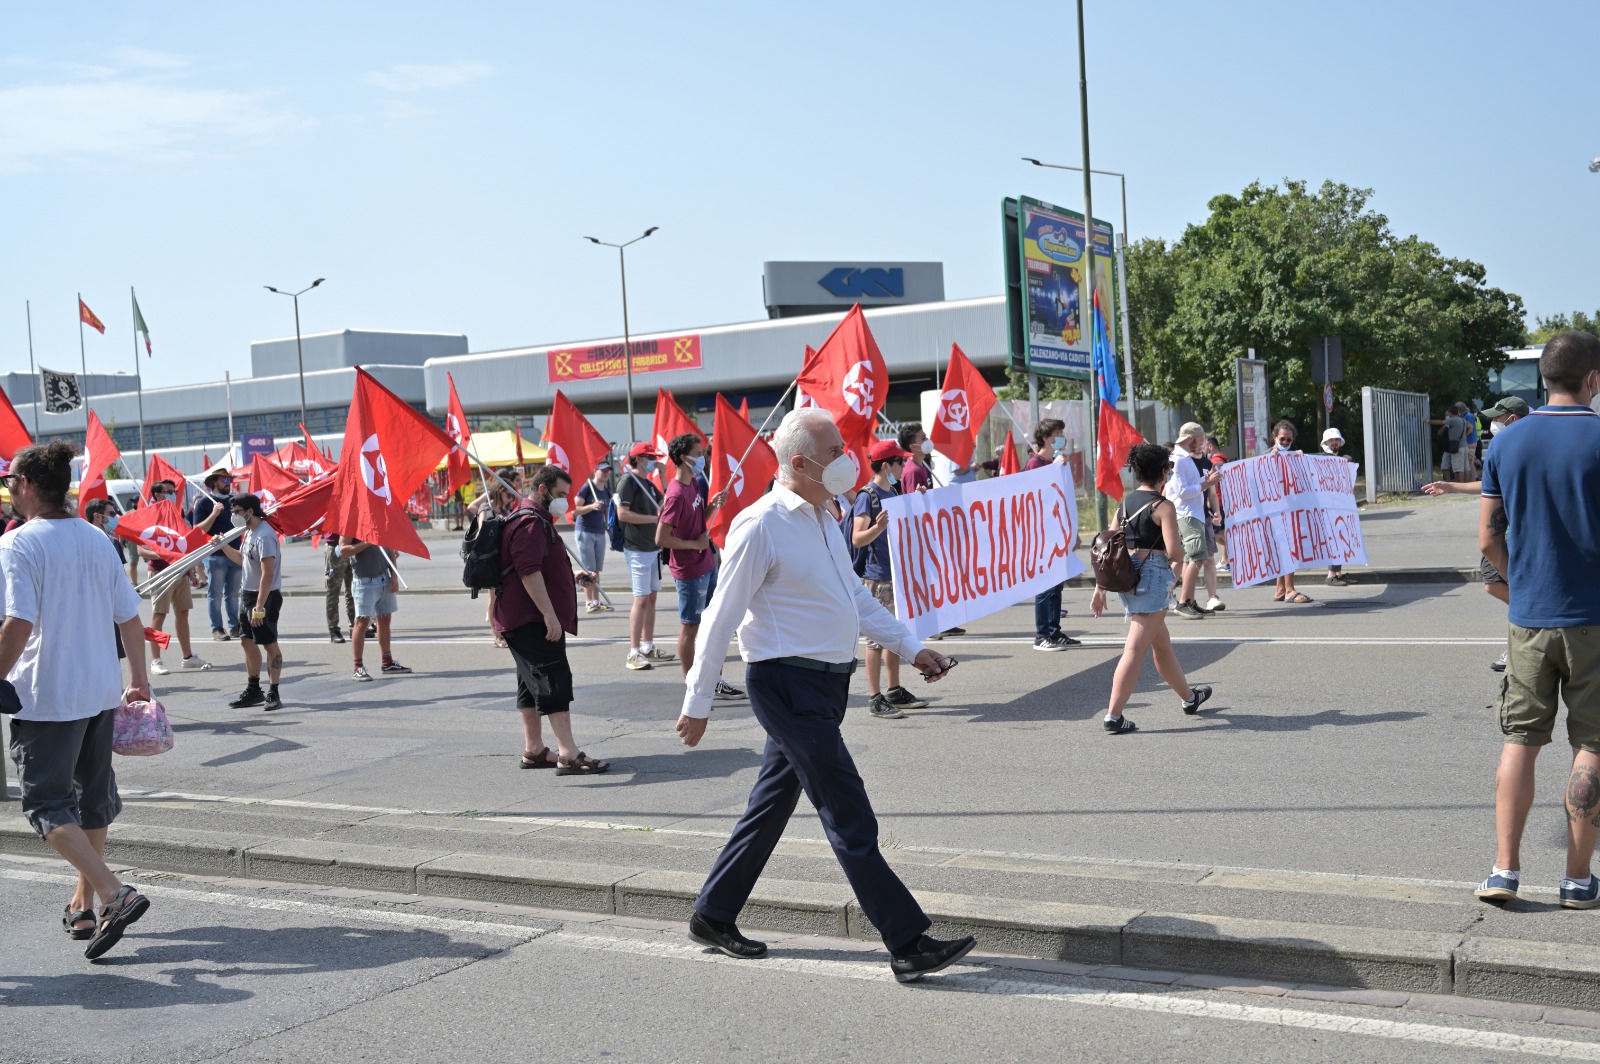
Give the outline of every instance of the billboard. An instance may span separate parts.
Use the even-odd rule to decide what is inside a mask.
[[[1008,286],[1008,294],[1020,304],[1019,345],[1027,370],[1044,375],[1087,381],[1091,378],[1092,337],[1088,317],[1092,305],[1085,282],[1086,240],[1083,214],[1026,197],[1020,197],[1016,202],[1017,252],[1016,284]],[[1096,286],[1113,351],[1116,347],[1117,311],[1112,227],[1098,219],[1094,226],[1094,248],[1096,256]]]
[[[620,343],[552,348],[547,353],[548,378],[551,385],[624,375],[624,346]],[[636,374],[674,370],[698,369],[702,366],[700,336],[695,334],[633,340],[629,345],[632,356],[631,373]]]
[[[1253,458],[1266,453],[1272,446],[1270,427],[1270,404],[1266,361],[1249,358],[1236,360],[1236,395],[1241,459]]]

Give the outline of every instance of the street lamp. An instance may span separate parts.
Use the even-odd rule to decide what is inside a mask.
[[[624,362],[626,385],[626,396],[630,441],[637,441],[639,437],[636,431],[631,366],[631,343],[629,337],[626,292],[625,249],[629,246],[652,235],[659,227],[652,226],[637,238],[620,244],[602,241],[589,235],[583,238],[599,246],[616,248],[619,253],[619,264],[621,279],[622,307],[624,335]]]
[[[318,278],[305,288],[295,292],[286,292],[271,286],[263,286],[270,292],[290,297],[294,301],[297,359],[299,374],[300,404],[300,422],[303,427],[307,421],[304,381],[303,358],[301,343],[301,330],[298,309],[298,297],[325,282],[326,278]]]
[[[1121,185],[1121,201],[1123,226],[1117,260],[1118,282],[1121,292],[1120,309],[1124,370],[1126,381],[1129,420],[1136,424],[1136,403],[1134,388],[1128,306],[1129,298],[1126,275],[1128,228],[1126,201],[1126,176],[1122,173],[1091,168],[1091,173],[1118,177]],[[1033,157],[1021,157],[1037,167],[1082,172],[1082,167],[1045,163]]]
[[[1591,161],[1588,168],[1591,173],[1600,173],[1600,157],[1597,157]]]

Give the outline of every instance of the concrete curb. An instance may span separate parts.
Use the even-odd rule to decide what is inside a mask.
[[[1137,909],[918,891],[936,936],[978,935],[985,950],[1049,960],[1377,990],[1450,995],[1592,1010],[1600,1009],[1600,948],[1558,943],[1146,911]],[[106,853],[115,867],[384,891],[666,920],[686,920],[702,882],[700,874],[595,864],[260,837],[236,833],[130,826],[112,828]],[[845,884],[762,879],[739,920],[748,929],[871,939],[877,935]],[[54,854],[29,828],[16,822],[0,825],[0,852],[34,857]]]

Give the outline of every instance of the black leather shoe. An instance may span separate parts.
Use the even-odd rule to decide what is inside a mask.
[[[730,957],[738,959],[756,959],[767,955],[767,947],[765,943],[749,939],[730,926],[730,930],[725,933],[714,929],[702,915],[697,912],[692,915],[689,925],[689,937],[697,943],[717,950]]]
[[[976,945],[976,938],[971,935],[959,940],[942,941],[923,935],[917,944],[918,952],[907,955],[891,957],[891,968],[896,979],[902,983],[916,982],[926,975],[939,972],[968,954]]]
[[[329,631],[330,642],[334,644],[344,644],[346,641],[339,628],[334,628]]]

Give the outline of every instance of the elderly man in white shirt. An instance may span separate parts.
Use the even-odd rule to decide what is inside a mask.
[[[1195,603],[1196,587],[1200,570],[1207,557],[1205,526],[1206,520],[1205,493],[1221,476],[1215,471],[1202,475],[1195,461],[1206,443],[1206,431],[1201,425],[1191,422],[1181,426],[1172,456],[1172,474],[1165,485],[1164,494],[1175,506],[1184,553],[1181,587],[1176,613],[1186,619],[1202,619],[1208,614]]]
[[[718,590],[702,622],[700,655],[686,678],[687,692],[676,730],[686,745],[697,745],[704,733],[726,647],[737,629],[753,712],[768,735],[763,762],[745,812],[713,868],[697,900],[689,928],[691,938],[737,959],[765,956],[766,945],[743,936],[734,924],[804,791],[817,809],[825,831],[863,910],[891,952],[891,968],[897,980],[908,983],[953,964],[973,948],[975,938],[941,942],[926,935],[931,922],[880,853],[876,820],[863,784],[840,734],[860,633],[914,664],[930,683],[944,676],[955,662],[926,648],[870,595],[854,573],[837,523],[823,507],[827,500],[854,485],[856,470],[828,413],[818,408],[801,408],[786,416],[773,439],[780,470],[774,490],[733,520],[721,566]]]

